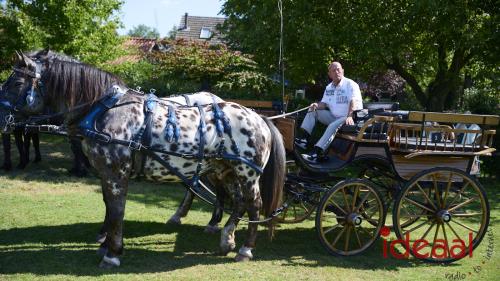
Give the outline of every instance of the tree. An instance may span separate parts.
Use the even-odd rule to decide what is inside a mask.
[[[68,54],[90,63],[97,63],[105,61],[117,55],[116,47],[121,43],[116,30],[121,24],[116,14],[123,2],[119,0],[34,0],[30,1],[16,0],[5,0],[3,15],[0,19],[0,27],[4,32],[0,33],[1,56],[2,62],[7,62],[15,50],[27,50],[41,48],[48,48]]]
[[[347,61],[345,65],[346,73],[352,73],[350,67],[354,66],[359,75],[391,69],[404,78],[420,104],[428,110],[437,111],[453,108],[463,93],[464,69],[477,62],[493,66],[498,65],[499,41],[499,30],[498,8],[493,1],[465,1],[426,0],[418,1],[399,0],[393,1],[365,0],[354,1],[344,0],[292,0],[283,2],[285,50],[285,59],[288,75],[296,80],[313,81],[318,74],[325,72],[326,67],[332,59]],[[255,59],[265,66],[272,66],[277,61],[279,32],[279,16],[275,1],[243,1],[229,0],[224,4],[222,12],[229,17],[224,25],[230,45],[256,55]]]
[[[160,35],[157,29],[156,28],[152,28],[143,24],[134,27],[130,30],[128,31],[127,35],[131,36],[132,37],[137,37],[151,39],[155,39],[160,37]]]
[[[167,38],[170,39],[175,39],[176,36],[178,31],[178,28],[175,24],[170,31],[169,30]]]
[[[257,65],[250,57],[239,52],[228,49],[225,45],[210,45],[206,42],[199,42],[181,40],[164,40],[157,43],[164,46],[163,51],[154,51],[142,54],[143,59],[136,62],[127,61],[120,64],[108,64],[106,69],[116,74],[124,80],[129,87],[141,87],[147,91],[152,88],[157,89],[156,94],[161,96],[205,90],[209,90],[222,97],[234,98],[238,97],[254,99],[272,98],[272,88],[274,84],[268,77],[257,70]]]

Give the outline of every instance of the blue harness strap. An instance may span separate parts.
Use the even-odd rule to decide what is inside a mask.
[[[180,129],[177,124],[177,118],[175,114],[175,110],[173,106],[172,105],[168,105],[168,114],[167,123],[165,128],[166,132],[166,141],[172,143],[173,141],[178,142],[180,135]]]
[[[156,108],[158,102],[158,98],[153,94],[149,93],[146,97],[144,104],[144,110],[145,116],[143,125],[138,133],[135,138],[135,140],[145,146],[150,146],[152,137],[151,132],[153,125],[153,114]]]
[[[13,107],[10,102],[6,100],[2,100],[1,102],[0,100],[0,106],[5,108],[7,109],[11,109]]]
[[[125,93],[125,91],[123,91],[119,88],[115,86],[113,93],[104,98],[94,105],[92,107],[90,111],[82,120],[79,124],[79,128],[84,136],[94,139],[108,143],[110,141],[110,137],[100,133],[98,133],[95,127],[96,120],[101,117],[104,112],[112,108],[120,99]]]
[[[235,154],[240,155],[240,150],[238,146],[234,140],[232,134],[232,129],[228,119],[223,112],[216,101],[214,96],[212,95],[213,102],[212,105],[214,117],[214,121],[217,133],[217,134],[221,139],[221,144],[219,147],[219,154],[222,155],[225,153],[225,148],[224,144],[225,142],[224,133],[228,135],[231,141],[231,148]]]
[[[197,156],[198,161],[196,170],[191,181],[191,185],[194,189],[198,186],[199,182],[199,175],[201,171],[202,167],[202,164],[204,157],[205,137],[206,131],[205,114],[203,108],[199,105],[197,105],[200,115],[200,120],[198,129],[199,135],[199,148]]]

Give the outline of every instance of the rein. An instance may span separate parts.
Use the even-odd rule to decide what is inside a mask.
[[[266,117],[270,120],[281,118],[283,118],[290,115],[296,114],[296,113],[304,111],[308,109],[310,107],[308,106],[303,108],[302,108],[298,110],[291,112],[282,114],[269,117]]]

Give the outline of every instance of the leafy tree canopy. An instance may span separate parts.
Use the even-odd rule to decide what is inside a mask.
[[[159,38],[161,36],[160,35],[157,29],[155,28],[150,27],[143,24],[139,24],[128,31],[127,35],[131,36],[132,37],[137,37],[151,39]]]
[[[234,98],[238,97],[255,99],[260,98],[271,98],[271,90],[274,84],[269,78],[258,70],[256,62],[252,58],[237,51],[232,51],[224,45],[210,45],[205,42],[196,42],[181,40],[164,40],[158,43],[164,46],[165,50],[143,54],[144,58],[137,62],[128,61],[118,64],[110,64],[104,67],[108,70],[119,75],[131,87],[139,86],[147,91],[154,87],[160,96],[192,92],[203,90],[209,90],[223,97]]]
[[[0,67],[10,65],[10,59],[15,50],[28,50],[44,48],[48,48],[71,55],[90,63],[98,63],[108,60],[116,55],[116,46],[121,42],[115,30],[121,25],[116,13],[120,8],[122,4],[121,0],[12,0],[4,0],[2,4],[2,14],[0,18],[0,43],[2,47],[0,53],[1,63]]]
[[[333,59],[343,61],[346,74],[353,73],[355,68],[357,76],[387,69],[392,69],[407,82],[419,103],[428,110],[438,111],[454,107],[463,91],[464,71],[477,62],[496,68],[499,61],[499,8],[492,0],[460,0],[456,1],[434,0],[411,1],[407,0],[386,1],[372,0],[349,1],[345,0],[290,0],[283,3],[285,59],[287,75],[294,80],[313,82],[319,73],[325,73],[327,66]],[[271,71],[276,71],[276,63],[278,59],[278,49],[280,20],[276,1],[248,1],[226,0],[222,12],[229,17],[224,26],[231,46],[255,55],[256,60]]]

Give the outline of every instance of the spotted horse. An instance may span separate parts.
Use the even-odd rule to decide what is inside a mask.
[[[55,72],[63,74],[61,76],[51,75],[51,79],[47,81],[44,90],[49,92],[64,89],[67,91],[80,91],[80,95],[87,96],[98,96],[105,93],[105,90],[114,84],[125,86],[121,79],[101,71],[93,71],[93,67],[83,72],[86,77],[80,77],[82,72],[79,70],[86,68],[85,64],[70,56],[47,49],[20,54],[20,62],[25,60],[21,57],[24,55],[33,61],[43,64],[51,64]],[[197,194],[207,194],[203,197],[209,198],[215,206],[210,220],[205,229],[205,232],[212,233],[217,233],[220,229],[218,226],[222,219],[224,201],[225,195],[222,190],[215,188],[222,183],[216,177],[208,175],[204,175],[200,180],[201,187]],[[201,105],[224,102],[221,98],[209,92],[197,92],[161,98],[162,100],[170,102],[177,106],[188,105]],[[70,171],[71,174],[81,177],[87,174],[87,170],[90,165],[82,150],[80,139],[70,138],[71,148],[74,155],[73,166]],[[186,216],[192,204],[195,195],[192,190],[187,189],[184,198],[176,211],[167,222],[173,224],[181,224],[181,218]],[[58,118],[50,118],[51,125],[58,125],[63,121]],[[81,68],[69,67],[72,64],[60,64],[59,61],[81,64]],[[96,241],[103,241],[105,234],[99,233]],[[219,194],[214,201],[214,192]],[[79,81],[90,81],[93,83],[83,83]],[[201,193],[207,189],[209,193]],[[61,71],[56,69],[61,67]],[[62,79],[66,79],[63,83]]]
[[[23,122],[27,116],[39,114],[46,109],[56,112],[66,112],[70,123],[76,123],[86,137],[83,141],[83,149],[91,164],[99,172],[106,211],[103,227],[107,234],[101,246],[104,254],[100,267],[116,267],[121,265],[119,256],[123,253],[123,220],[129,179],[134,174],[141,174],[154,181],[166,181],[175,177],[179,178],[189,185],[196,185],[198,178],[206,174],[219,176],[225,191],[232,197],[233,205],[231,213],[221,233],[219,253],[226,254],[235,248],[235,230],[242,216],[247,213],[250,220],[259,220],[260,209],[269,218],[281,203],[285,174],[285,151],[280,133],[272,123],[251,110],[237,104],[228,102],[194,107],[175,107],[158,99],[118,86],[102,96],[78,95],[78,91],[43,91],[42,86],[55,75],[61,76],[53,70],[83,66],[66,62],[57,62],[65,67],[52,69],[50,63],[41,65],[23,56],[15,70],[15,75],[24,78],[21,90],[7,89],[2,92],[0,99],[11,104],[20,104],[14,118],[16,123]],[[256,246],[257,224],[252,223],[248,226],[246,239],[236,257],[237,262],[253,258],[252,249]],[[6,116],[0,116],[4,121]]]

